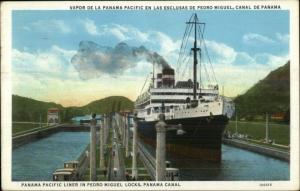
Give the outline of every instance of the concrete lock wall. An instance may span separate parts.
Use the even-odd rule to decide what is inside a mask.
[[[290,161],[290,156],[289,152],[286,152],[270,148],[268,148],[261,146],[249,143],[239,141],[228,139],[223,139],[223,143],[234,146],[239,148],[246,149],[250,151],[252,151],[261,154],[269,156],[286,161]]]

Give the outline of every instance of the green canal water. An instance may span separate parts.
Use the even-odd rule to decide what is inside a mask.
[[[63,164],[65,161],[77,159],[86,147],[89,141],[89,132],[59,132],[50,136],[27,144],[17,148],[12,151],[12,181],[47,181],[52,180],[52,173],[58,168],[63,168]]]

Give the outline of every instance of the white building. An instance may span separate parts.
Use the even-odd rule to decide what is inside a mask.
[[[59,122],[59,109],[57,108],[49,108],[47,114],[47,124],[49,125],[58,124]]]

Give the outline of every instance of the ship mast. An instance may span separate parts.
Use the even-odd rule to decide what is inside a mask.
[[[186,22],[186,24],[193,24],[194,26],[194,47],[190,49],[193,51],[194,62],[193,63],[193,95],[193,99],[196,100],[197,96],[197,66],[198,62],[197,57],[197,52],[200,51],[201,51],[201,49],[197,47],[197,28],[198,24],[203,24],[199,22],[198,21],[197,14],[195,14],[191,17],[193,17],[192,21]],[[201,92],[201,88],[200,86],[200,90]]]

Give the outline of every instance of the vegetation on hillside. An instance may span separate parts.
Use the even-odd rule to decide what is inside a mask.
[[[247,120],[252,120],[259,116],[262,117],[267,111],[269,114],[282,113],[285,115],[284,121],[289,122],[290,100],[290,61],[283,66],[271,72],[267,77],[260,81],[248,90],[245,94],[237,96],[235,99],[236,109],[238,113],[238,118],[244,118]]]
[[[63,109],[62,105],[57,104],[52,102],[47,102],[39,101],[32,99],[16,95],[12,95],[12,119],[13,121],[32,122],[39,122],[40,118],[41,115],[41,121],[46,121],[48,108],[54,108]]]
[[[133,110],[133,102],[127,98],[122,96],[113,96],[98,100],[81,107],[64,107],[58,104],[50,102],[44,102],[35,100],[30,98],[22,97],[17,95],[13,95],[12,100],[12,117],[13,121],[22,121],[39,122],[41,116],[42,121],[46,122],[47,118],[47,110],[50,108],[58,108],[60,111],[60,119],[64,122],[70,121],[72,117],[94,113],[100,114],[104,113],[108,113],[125,110]]]

